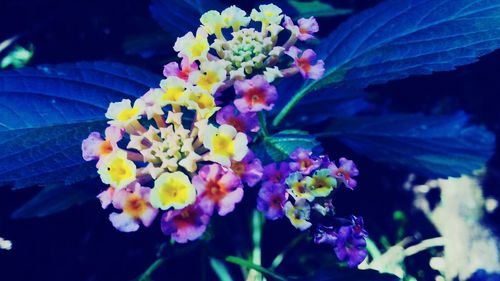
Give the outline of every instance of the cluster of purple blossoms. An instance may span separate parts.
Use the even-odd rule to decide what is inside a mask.
[[[257,209],[263,213],[268,220],[275,220],[286,216],[294,227],[302,231],[314,227],[315,243],[327,243],[334,246],[335,252],[339,259],[348,263],[351,267],[356,266],[363,261],[366,256],[365,241],[366,233],[363,227],[363,218],[354,218],[352,225],[336,227],[324,225],[318,222],[320,217],[331,217],[331,222],[336,221],[333,217],[335,214],[332,202],[333,196],[338,187],[338,182],[350,190],[356,188],[356,181],[352,178],[360,174],[352,160],[341,158],[338,165],[334,162],[330,161],[326,155],[315,157],[310,150],[299,148],[290,155],[291,162],[274,163],[264,167],[263,182],[258,194],[257,203]]]

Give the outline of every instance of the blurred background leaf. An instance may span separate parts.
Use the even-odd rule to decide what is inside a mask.
[[[159,83],[160,76],[138,68],[117,63],[103,62],[83,62],[74,64],[65,64],[0,72],[0,162],[0,184],[4,185],[13,183],[15,187],[26,187],[36,185],[72,183],[86,178],[95,173],[93,165],[82,161],[80,149],[81,141],[90,131],[102,129],[106,123],[104,114],[110,102],[118,101],[124,98],[136,98]]]
[[[323,137],[334,137],[358,153],[375,161],[403,167],[411,171],[427,177],[438,177],[459,176],[463,174],[471,174],[474,170],[482,168],[493,154],[495,147],[495,136],[483,127],[468,125],[468,118],[463,112],[449,116],[427,116],[420,114],[391,114],[379,116],[355,117],[337,119],[330,125],[316,136]]]

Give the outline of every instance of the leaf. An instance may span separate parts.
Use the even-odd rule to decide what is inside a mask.
[[[458,66],[476,62],[480,56],[487,54],[500,47],[500,0],[390,0],[352,17],[341,25],[322,42],[318,49],[318,57],[325,61],[325,74],[322,79],[305,84],[290,101],[283,111],[272,122],[276,127],[293,106],[308,93],[325,87],[346,88],[363,88],[369,85],[380,84],[393,80],[405,78],[412,75],[422,75],[440,71],[454,70]]]
[[[107,123],[104,115],[109,103],[126,98],[134,99],[159,83],[160,77],[142,69],[117,63],[103,62],[85,62],[81,63],[54,65],[0,72],[0,186],[12,183],[17,187],[24,187],[42,184],[57,184],[72,183],[86,178],[95,173],[95,164],[84,162],[80,153],[81,141],[92,131],[101,131]]]
[[[325,40],[319,50],[319,54],[325,61],[327,70],[323,79],[317,83],[323,87],[330,85],[362,88],[374,84],[380,84],[391,80],[400,79],[413,75],[429,74],[436,71],[454,70],[456,66],[477,62],[478,57],[491,52],[500,47],[500,1],[470,0],[391,0],[359,14],[343,24]]]
[[[296,18],[302,17],[307,18],[312,16],[317,17],[330,17],[349,14],[352,13],[352,9],[344,9],[336,8],[331,5],[327,3],[322,2],[318,0],[304,2],[295,0],[288,0],[288,2],[292,7],[296,9],[298,14]]]
[[[285,130],[268,137],[264,138],[264,143],[267,154],[276,162],[283,161],[289,158],[289,154],[293,152],[298,148],[311,149],[311,150],[319,145],[319,143],[315,138],[304,131],[294,130]]]
[[[97,193],[95,188],[92,188],[91,182],[86,182],[87,184],[82,183],[70,186],[58,185],[44,187],[41,191],[30,200],[14,212],[11,217],[14,219],[42,217],[56,213],[67,209],[76,205],[80,205],[96,197]]]
[[[226,256],[226,261],[232,263],[251,269],[255,270],[265,275],[273,280],[285,281],[289,280],[288,279],[275,273],[271,270],[269,270],[259,265],[253,263],[249,261],[238,257],[232,256],[228,256],[227,258]]]
[[[199,0],[153,0],[149,8],[152,16],[165,31],[169,33],[174,33],[175,36],[180,36],[190,31],[195,32],[200,25],[199,20],[202,14],[207,11],[212,9],[219,10],[223,6],[220,1],[216,0],[207,1]]]
[[[209,259],[211,268],[212,268],[220,281],[231,281],[233,280],[226,266],[223,262],[218,259],[211,257]]]
[[[483,127],[468,125],[468,118],[463,112],[452,116],[425,116],[421,114],[395,114],[382,116],[356,117],[335,120],[334,124],[317,136],[330,137],[335,137],[355,151],[376,161],[388,163],[403,167],[428,177],[439,177],[458,176],[462,174],[469,174],[476,169],[483,167],[488,159],[492,156],[495,148],[495,136]]]
[[[310,125],[322,122],[332,118],[336,118],[352,116],[361,111],[368,109],[370,105],[365,98],[367,94],[360,90],[339,89],[333,90],[324,89],[307,96],[299,102],[297,106],[291,111],[289,117],[286,121],[285,126],[290,127],[296,125]]]

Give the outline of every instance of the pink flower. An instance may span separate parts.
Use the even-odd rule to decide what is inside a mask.
[[[207,204],[204,205],[197,202],[179,210],[171,210],[166,212],[161,219],[161,226],[162,232],[166,235],[171,235],[172,239],[179,243],[184,243],[195,240],[202,236],[206,229],[213,211]]]
[[[324,63],[322,60],[318,60],[315,64],[313,64],[316,59],[316,53],[312,49],[308,49],[302,52],[303,51],[293,46],[289,50],[285,52],[288,55],[293,58],[294,62],[292,63],[292,67],[298,68],[298,69],[302,76],[306,79],[312,79],[316,80],[321,78],[324,73]],[[299,58],[299,53],[301,55]]]
[[[246,156],[240,161],[236,161],[232,160],[231,163],[231,170],[238,176],[239,176],[242,181],[251,187],[255,186],[260,180],[263,174],[263,170],[261,162],[258,158],[256,158],[253,152],[249,150]]]
[[[216,119],[217,123],[221,125],[228,124],[232,126],[239,132],[247,133],[252,132],[257,132],[260,128],[257,117],[256,113],[252,112],[244,113],[240,113],[235,107],[231,105],[227,105],[217,112]]]
[[[296,171],[300,172],[305,175],[309,174],[320,166],[321,162],[319,160],[312,158],[312,151],[301,148],[299,148],[290,154],[290,158],[295,161],[289,163],[291,171]]]
[[[284,206],[288,198],[288,194],[286,190],[284,185],[271,182],[265,182],[260,189],[258,193],[257,204],[257,209],[265,214],[266,219],[274,220],[278,219],[284,216]]]
[[[238,110],[243,113],[252,112],[258,112],[264,110],[271,110],[278,96],[276,88],[267,81],[263,75],[256,75],[250,79],[242,80],[237,80],[234,84],[236,94],[239,98],[234,101],[234,103]]]
[[[270,182],[278,184],[283,184],[290,173],[289,163],[287,162],[282,162],[280,163],[273,163],[269,164],[264,167],[264,173],[262,179],[263,182]]]
[[[105,131],[105,140],[101,137],[100,133],[96,132],[91,132],[87,138],[82,141],[82,156],[85,161],[97,160],[104,156],[108,155],[112,152],[118,149],[117,143],[122,139],[124,131],[123,129],[113,126],[108,126]]]
[[[137,182],[132,189],[123,188],[125,189],[115,190],[112,193],[108,188],[108,194],[99,195],[102,204],[106,202],[110,198],[114,208],[121,210],[123,211],[120,213],[111,213],[109,218],[115,228],[123,232],[132,232],[138,230],[141,222],[145,227],[149,227],[154,220],[158,212],[158,209],[152,207],[149,201],[150,188],[143,187]],[[111,197],[106,196],[111,195]]]
[[[176,76],[186,81],[187,81],[190,73],[196,70],[198,70],[198,66],[195,62],[189,63],[189,60],[185,57],[184,56],[181,62],[180,68],[179,70],[179,66],[177,62],[171,62],[167,64],[164,66],[163,75],[166,77],[172,76]]]
[[[339,160],[339,167],[336,166],[334,162],[331,163],[329,168],[332,170],[332,175],[336,178],[344,183],[346,187],[350,189],[354,189],[357,185],[357,181],[353,177],[359,175],[359,171],[356,167],[355,163],[351,160],[342,157]]]
[[[296,34],[298,40],[304,41],[309,40],[314,38],[313,34],[319,31],[319,26],[315,18],[311,17],[307,19],[306,18],[302,18],[298,20],[298,26],[295,25],[290,17],[285,17],[284,23],[284,27]]]
[[[216,208],[219,215],[223,216],[233,211],[236,203],[239,203],[242,199],[244,192],[240,178],[234,173],[228,170],[224,170],[222,166],[218,164],[211,164],[203,167],[193,179],[192,182],[196,189],[200,200],[200,204],[205,204],[213,209]]]

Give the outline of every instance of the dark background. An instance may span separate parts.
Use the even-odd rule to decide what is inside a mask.
[[[167,241],[157,225],[131,234],[120,233],[113,228],[107,218],[109,212],[101,210],[97,200],[49,217],[17,220],[10,219],[10,214],[35,194],[39,188],[11,191],[7,188],[0,188],[0,236],[12,240],[14,244],[13,251],[0,251],[0,280],[131,280],[141,274],[155,260],[160,244]],[[14,35],[22,35],[18,43],[24,46],[33,45],[36,51],[30,65],[96,60],[108,60],[137,65],[161,74],[162,65],[174,57],[172,46],[178,34],[166,34],[148,14],[149,1],[92,1],[20,0],[16,1],[0,0],[0,42]],[[392,82],[386,85],[369,88],[370,98],[378,107],[378,111],[446,113],[461,109],[472,115],[474,122],[484,124],[498,135],[500,128],[500,114],[498,98],[500,91],[500,52],[496,52],[480,59],[478,63],[450,72]],[[342,155],[355,160],[361,172],[358,189],[353,192],[340,192],[335,203],[338,213],[342,215],[355,214],[364,216],[368,230],[375,241],[385,234],[391,243],[395,243],[395,233],[399,226],[393,219],[394,210],[402,210],[410,217],[406,227],[406,235],[419,234],[423,238],[431,238],[438,235],[431,224],[418,212],[412,209],[412,195],[401,187],[409,172],[373,162],[337,143],[324,143],[330,155],[338,156]],[[216,239],[209,244],[194,245],[193,250],[181,257],[168,261],[164,267],[155,274],[157,280],[202,280],[204,273],[208,281],[215,278],[207,268],[206,253],[218,255],[235,254],[234,249],[238,247],[242,251],[248,249],[249,232],[242,218],[245,209],[254,207],[254,190],[247,193],[245,202],[238,211],[214,223],[224,225],[226,230],[216,234]],[[264,231],[263,246],[265,266],[298,232],[285,222],[268,222]],[[485,194],[499,198],[500,162],[497,152],[490,162],[484,182]],[[408,272],[425,280],[432,278],[433,272],[428,266],[429,253],[421,253],[407,260]],[[148,43],[130,39],[149,34],[162,39],[157,45],[160,53],[146,58],[126,51],[123,46],[147,47]],[[312,244],[304,244],[291,253],[290,258],[279,270],[283,272],[293,272],[296,257],[329,250]],[[334,5],[359,11],[375,5],[378,1],[353,0],[349,1],[333,1]],[[348,16],[320,19],[321,36],[327,34]],[[223,1],[250,10],[255,1]],[[498,211],[487,216],[485,222],[495,228],[499,218]],[[98,183],[89,183],[89,188],[99,189]],[[239,269],[232,267],[236,276]]]

